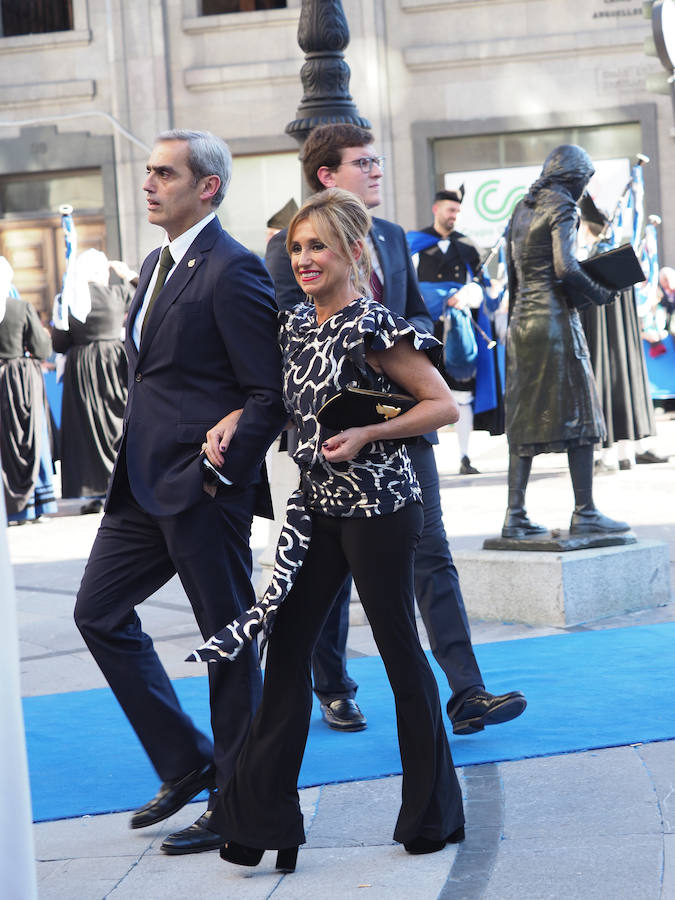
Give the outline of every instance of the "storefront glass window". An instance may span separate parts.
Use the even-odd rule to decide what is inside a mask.
[[[535,165],[541,165],[552,148],[564,143],[573,143],[584,147],[593,160],[632,156],[641,151],[641,131],[639,123],[622,124],[567,128],[438,139],[434,143],[434,151],[437,188],[443,188],[445,172],[472,169]]]
[[[463,184],[465,195],[457,228],[467,233],[482,247],[492,246],[502,234],[515,205],[539,174],[543,161],[553,148],[566,142],[584,147],[595,164],[596,174],[588,188],[600,208],[610,213],[629,175],[631,159],[643,150],[640,123],[592,126],[438,139],[434,143],[436,189],[456,189]]]

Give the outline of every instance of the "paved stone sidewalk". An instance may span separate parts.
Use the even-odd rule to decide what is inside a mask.
[[[391,838],[400,796],[400,777],[326,786],[301,792],[309,842],[300,850],[297,872],[282,877],[274,872],[272,853],[255,870],[228,866],[214,853],[168,858],[158,850],[164,834],[193,822],[204,806],[193,803],[159,827],[131,832],[127,813],[38,824],[34,827],[40,900],[182,900],[189,897],[295,900],[325,898],[503,900],[675,900],[675,740],[460,769],[467,819],[467,841],[436,854],[412,858]],[[8,528],[9,553],[14,565],[20,634],[22,691],[27,695],[86,689],[105,685],[72,623],[73,600],[100,516],[71,514],[40,524]],[[437,451],[446,525],[453,549],[473,549],[499,530],[506,496],[504,440],[480,434],[472,436],[472,461],[484,474],[465,478],[456,475],[459,464],[454,435],[446,432]],[[667,465],[645,466],[596,479],[596,502],[607,514],[629,519],[638,537],[667,541],[675,559],[675,455]],[[192,677],[203,672],[182,660],[198,635],[192,613],[176,579],[143,604],[143,618],[171,677]],[[572,505],[569,478],[561,456],[537,459],[527,501],[532,516],[553,527],[563,525]],[[494,622],[472,622],[474,641],[515,640],[539,635],[675,620],[675,603],[664,607],[563,629]],[[368,625],[354,625],[350,632],[350,655],[370,655],[376,652]],[[659,450],[675,454],[675,420],[659,419]],[[257,522],[253,542],[256,553],[266,544],[265,525]],[[74,513],[73,505],[62,504],[62,512]],[[645,697],[645,716],[650,714],[649,697]]]

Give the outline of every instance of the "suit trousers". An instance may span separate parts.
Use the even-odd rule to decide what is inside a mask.
[[[403,769],[402,803],[393,838],[402,842],[420,836],[442,839],[463,823],[462,800],[443,723],[436,681],[419,641],[415,624],[412,569],[415,547],[422,525],[422,509],[413,503],[394,514],[364,518],[332,518],[314,514],[310,546],[294,586],[277,613],[268,648],[262,703],[238,760],[234,778],[220,791],[210,827],[235,841],[251,846],[272,849],[303,844],[305,837],[296,786],[306,743],[312,706],[311,652],[337,591],[351,568],[395,697],[398,737]]]
[[[423,437],[408,445],[407,449],[422,491],[424,508],[424,526],[416,552],[414,570],[415,596],[429,640],[432,653],[443,670],[453,694],[451,702],[455,705],[474,689],[484,687],[482,677],[471,643],[470,629],[457,573],[451,554],[443,524],[439,481],[433,446]],[[349,623],[349,606],[351,591],[351,578],[340,589],[313,654],[314,690],[324,703],[337,698],[354,698],[358,687],[346,671],[346,651]]]
[[[162,781],[176,778],[214,759],[219,783],[228,779],[263,691],[255,644],[242,651],[234,663],[208,667],[213,745],[183,711],[150,637],[144,632],[135,608],[177,573],[188,597],[202,635],[206,640],[252,604],[250,531],[256,487],[220,489],[214,498],[205,493],[197,504],[176,515],[156,517],[145,512],[132,497],[125,471],[118,478],[93,546],[76,600],[75,623],[124,711]]]

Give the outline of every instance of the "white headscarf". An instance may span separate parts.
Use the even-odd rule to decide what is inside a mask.
[[[90,248],[79,255],[67,269],[61,301],[63,310],[63,318],[67,320],[68,311],[75,318],[81,322],[85,321],[91,309],[91,298],[88,283],[93,282],[106,286],[109,282],[109,265],[107,257],[100,251]]]
[[[13,274],[13,270],[11,266],[4,256],[0,256],[0,323],[4,319],[6,308],[6,301],[8,296],[14,296],[15,292],[12,286]]]

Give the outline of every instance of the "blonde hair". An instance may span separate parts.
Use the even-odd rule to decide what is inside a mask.
[[[286,248],[290,257],[294,231],[299,223],[307,220],[316,230],[317,236],[333,253],[349,262],[352,269],[352,280],[357,291],[364,296],[371,296],[369,284],[372,268],[366,238],[371,225],[371,217],[366,207],[359,197],[352,193],[338,188],[329,188],[310,196],[303,204],[289,224],[286,241]],[[355,259],[352,251],[353,245],[358,242],[362,243],[362,250],[359,260]]]

